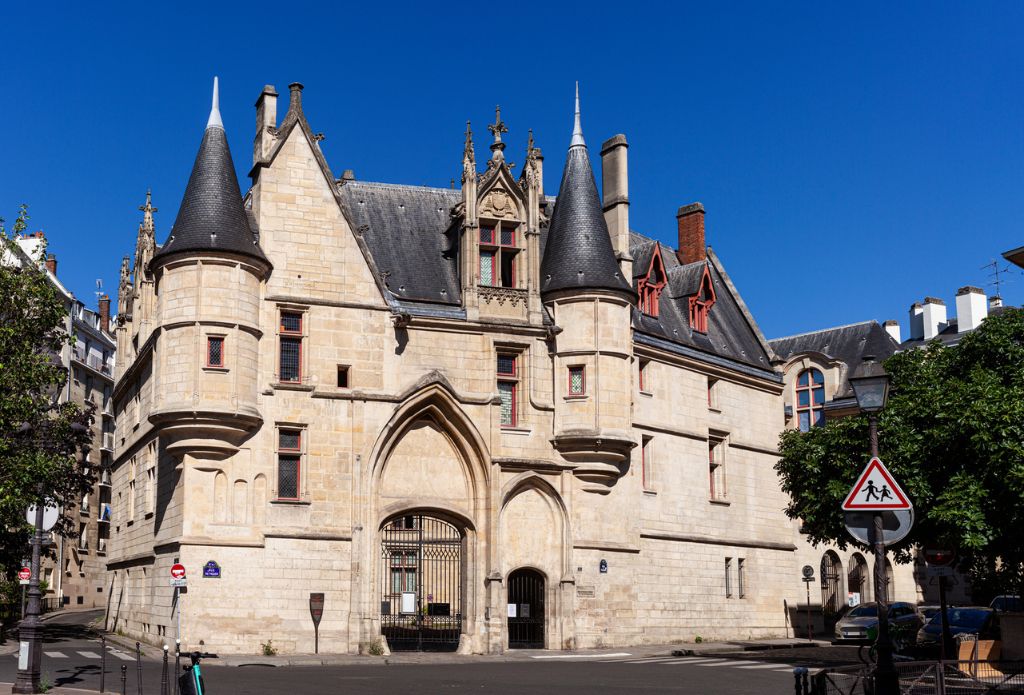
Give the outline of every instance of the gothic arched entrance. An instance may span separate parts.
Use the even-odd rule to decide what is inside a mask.
[[[381,632],[392,650],[454,651],[458,648],[463,626],[463,608],[465,588],[464,531],[448,521],[421,513],[410,513],[395,517],[386,522],[381,529]]]
[[[545,578],[540,572],[527,568],[514,570],[509,576],[507,600],[508,607],[507,622],[509,642],[509,648],[545,648]]]
[[[861,603],[869,601],[869,575],[867,562],[861,553],[855,553],[851,556],[849,567],[847,582],[848,593],[859,595],[859,602]]]

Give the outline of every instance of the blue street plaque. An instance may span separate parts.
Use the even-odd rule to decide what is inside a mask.
[[[221,578],[221,569],[218,563],[212,560],[204,564],[203,573],[203,578]]]

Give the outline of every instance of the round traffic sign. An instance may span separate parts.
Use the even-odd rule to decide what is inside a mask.
[[[925,549],[925,555],[927,564],[931,566],[949,566],[953,564],[955,559],[955,554],[952,550],[936,549]]]
[[[56,523],[59,515],[59,509],[55,506],[44,506],[42,529],[45,532],[50,531]],[[36,520],[36,506],[33,505],[27,508],[26,519],[30,525],[35,526]]]
[[[177,563],[172,566],[170,571],[172,579],[181,579],[185,578],[186,574],[186,570],[183,564]]]
[[[883,542],[887,545],[894,544],[904,539],[909,534],[914,522],[914,510],[912,509],[884,511],[880,512],[883,522]],[[870,512],[845,512],[845,523],[847,531],[858,541],[867,545],[871,545],[874,525],[874,514]]]
[[[22,567],[18,572],[18,576],[20,580],[29,580],[31,577],[31,572],[30,568],[26,567]]]
[[[814,573],[814,568],[810,565],[805,565],[802,569],[802,574],[804,578],[808,578],[813,577]]]

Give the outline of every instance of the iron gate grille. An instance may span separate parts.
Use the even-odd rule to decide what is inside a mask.
[[[827,551],[822,558],[820,569],[823,615],[826,631],[829,635],[834,628],[841,610],[845,606],[845,602],[840,595],[841,567],[838,557]]]
[[[509,640],[509,648],[544,648],[545,596],[544,578],[540,573],[529,569],[520,569],[511,573],[508,582],[508,615],[507,620]]]
[[[458,647],[462,626],[463,576],[463,536],[458,528],[440,519],[422,515],[407,515],[391,520],[382,528],[381,611],[382,632],[392,650],[453,651]]]

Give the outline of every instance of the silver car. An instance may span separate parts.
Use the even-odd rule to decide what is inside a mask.
[[[866,644],[876,641],[878,630],[878,608],[877,603],[871,602],[858,605],[845,614],[836,625],[834,635],[836,643],[857,643]],[[912,604],[904,602],[895,602],[889,605],[888,616],[891,637],[897,642],[913,644],[918,630],[923,626],[923,621]]]

